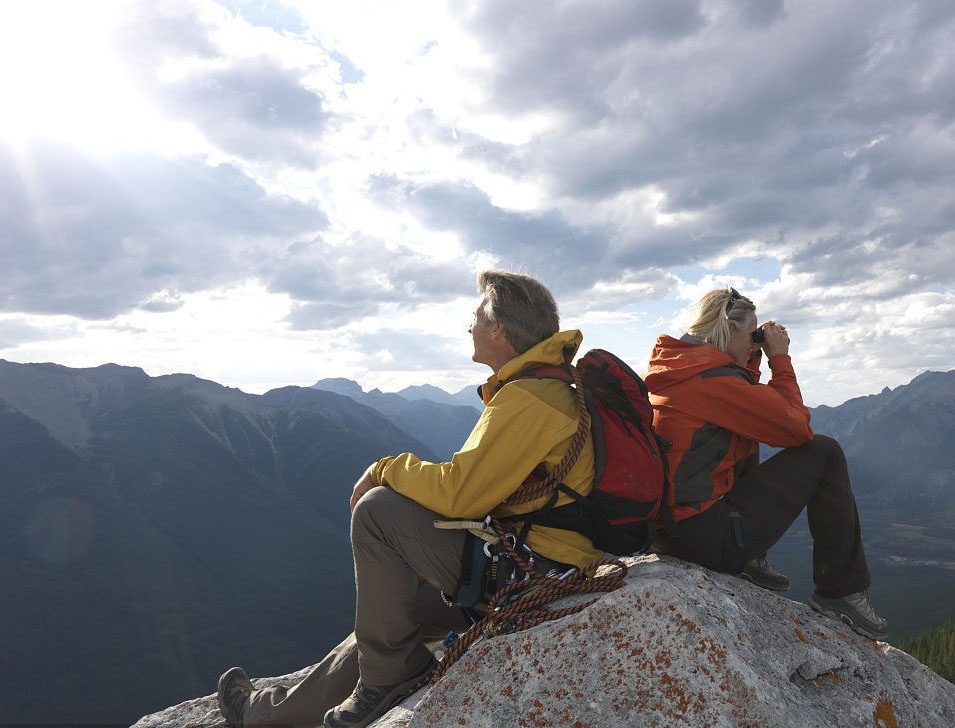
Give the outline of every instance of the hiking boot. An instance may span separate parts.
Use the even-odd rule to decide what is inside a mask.
[[[747,562],[739,576],[765,589],[782,592],[788,591],[790,584],[788,577],[775,569],[768,561],[765,555],[761,557],[752,559]]]
[[[868,599],[867,593],[863,591],[843,597],[835,598],[824,597],[815,593],[810,596],[808,603],[815,610],[826,615],[836,617],[847,623],[854,631],[872,639],[883,639],[889,635],[889,623],[875,612]]]
[[[239,728],[243,725],[243,714],[249,702],[249,699],[253,686],[246,673],[241,667],[232,667],[221,676],[218,682],[218,702],[221,714],[232,727]]]
[[[423,671],[403,682],[391,686],[377,687],[363,685],[360,679],[351,696],[338,706],[328,711],[324,717],[324,728],[363,728],[381,716],[408,696],[427,684],[438,663],[433,659]]]

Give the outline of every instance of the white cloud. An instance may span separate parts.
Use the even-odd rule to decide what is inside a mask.
[[[368,385],[474,382],[466,334],[458,343],[457,310],[470,308],[473,270],[491,263],[540,275],[555,290],[568,325],[584,326],[588,342],[619,350],[642,366],[657,326],[676,327],[678,312],[709,288],[731,284],[756,300],[760,314],[790,323],[803,391],[815,402],[901,383],[926,366],[951,367],[955,354],[950,322],[955,273],[955,9],[950,3],[685,0],[454,3],[428,0],[397,4],[172,0],[159,4],[127,0],[91,6],[43,1],[0,7],[0,87],[7,102],[1,125],[0,309],[56,337],[30,341],[31,329],[7,328],[12,351],[37,351],[64,363],[125,356],[128,363],[165,370],[172,354],[198,374],[249,388],[334,375],[365,377]],[[193,335],[186,320],[214,307],[225,336],[243,343],[246,322],[274,356],[248,356],[207,329]],[[457,343],[428,348],[420,342],[448,338]],[[67,321],[44,329],[55,313]]]

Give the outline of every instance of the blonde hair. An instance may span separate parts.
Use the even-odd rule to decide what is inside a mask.
[[[748,325],[749,315],[755,315],[756,307],[750,299],[740,294],[730,287],[711,291],[703,296],[694,306],[694,320],[687,329],[687,334],[726,352],[732,331]],[[727,305],[732,298],[733,302],[727,313]]]
[[[477,274],[477,289],[488,298],[483,311],[490,321],[501,325],[507,341],[519,355],[559,331],[559,316],[556,303],[550,291],[538,281],[528,276],[501,270],[489,269]]]

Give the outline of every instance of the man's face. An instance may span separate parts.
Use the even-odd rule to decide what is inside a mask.
[[[472,360],[478,363],[489,364],[495,349],[493,332],[496,326],[487,317],[484,310],[487,300],[485,296],[476,308],[472,322],[469,328],[469,332],[472,337],[474,350],[472,356]]]

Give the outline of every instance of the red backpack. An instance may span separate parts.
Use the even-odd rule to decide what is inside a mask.
[[[562,483],[557,484],[547,505],[532,513],[509,516],[507,520],[524,521],[522,537],[532,524],[576,531],[588,536],[597,548],[611,554],[626,555],[645,552],[655,538],[657,521],[675,534],[675,527],[667,502],[668,481],[665,454],[668,445],[652,428],[652,411],[645,383],[628,365],[610,352],[594,348],[579,359],[576,365],[582,384],[594,447],[595,467],[594,488],[585,497]],[[570,367],[535,367],[522,373],[517,378],[557,379],[573,385],[575,380]],[[539,465],[521,487],[530,489],[548,476]],[[560,492],[572,497],[574,502],[558,507],[554,506]]]

